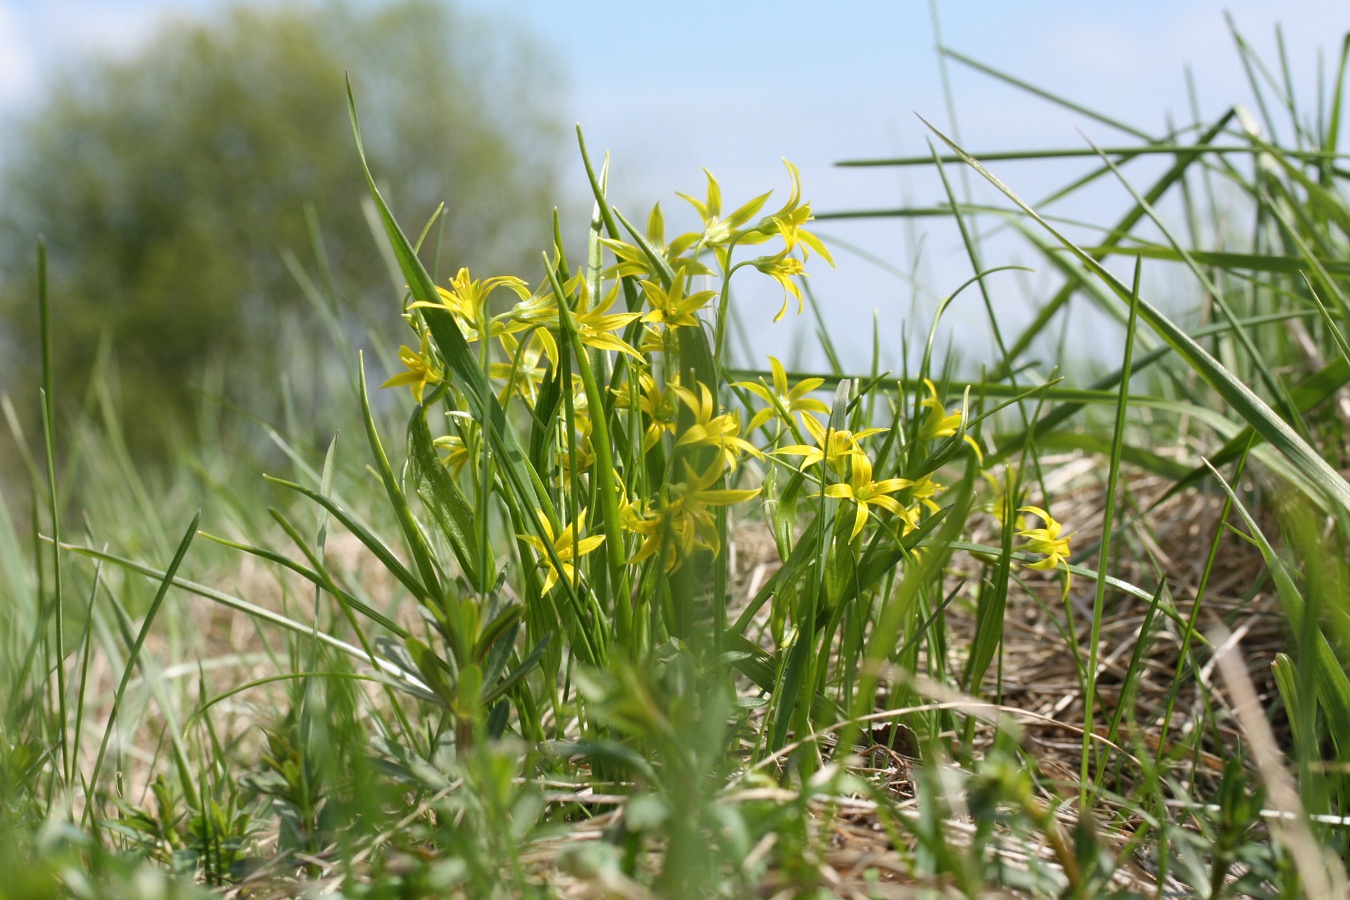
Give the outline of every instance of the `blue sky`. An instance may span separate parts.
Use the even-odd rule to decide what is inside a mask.
[[[640,216],[655,199],[673,214],[676,190],[702,191],[701,165],[717,174],[729,202],[786,184],[780,156],[800,166],[806,194],[818,211],[938,201],[941,185],[918,173],[833,167],[838,159],[924,153],[929,134],[915,112],[951,134],[953,124],[942,92],[930,4],[917,0],[820,3],[692,0],[671,4],[588,0],[460,0],[460,7],[487,18],[506,18],[529,31],[556,56],[565,89],[559,102],[564,120],[583,124],[592,151],[612,151],[614,196]],[[1274,24],[1282,22],[1294,80],[1309,105],[1316,94],[1319,48],[1328,71],[1350,26],[1350,8],[1341,0],[1278,4],[1263,0],[1136,0],[1130,3],[942,0],[940,25],[945,44],[976,59],[1118,117],[1151,134],[1164,131],[1168,115],[1189,122],[1185,67],[1190,64],[1204,117],[1251,98],[1223,15],[1226,9],[1249,42],[1274,63]],[[164,15],[210,15],[224,0],[0,0],[0,109],[19,109],[39,94],[45,71],[86,53],[132,53]],[[948,62],[961,140],[971,150],[998,149],[1121,143],[1125,136],[1100,123],[1011,89],[958,63]],[[925,331],[935,297],[921,294],[916,307],[910,286],[855,257],[839,254],[840,271],[816,271],[812,282],[858,353],[865,349],[873,308],[892,340],[901,328]],[[919,251],[900,225],[874,224],[825,229],[909,270],[917,253],[926,289],[937,294],[954,289],[971,274],[951,234],[934,233]],[[995,169],[1024,196],[1035,197],[1066,179],[1064,166],[1009,164]],[[771,316],[781,298],[772,286],[745,292],[748,319]],[[976,347],[979,311],[956,305],[957,338],[964,318]],[[791,326],[761,340],[760,348],[786,353]],[[585,189],[581,168],[565,168],[574,197]],[[1010,278],[999,288],[1009,305],[1019,304],[1019,290]],[[1118,188],[1100,203],[1124,202]]]

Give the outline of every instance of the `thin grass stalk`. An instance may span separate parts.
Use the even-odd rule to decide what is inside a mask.
[[[1146,142],[1153,143],[1154,139],[1149,133],[1133,127],[1121,121],[1070,101],[1059,95],[1017,78],[978,61],[946,46],[939,46],[938,51],[944,57],[954,59],[967,66],[1028,93],[1042,98],[1052,103],[1093,119]]]
[[[202,795],[197,791],[187,749],[184,743],[174,706],[169,697],[158,665],[152,656],[142,656],[138,650],[128,656],[126,671],[130,671],[133,665],[142,671],[141,679],[149,688],[165,719],[165,730],[174,767],[187,804],[195,811],[203,812]],[[131,634],[132,620],[125,607],[115,595],[109,593],[110,605],[119,626],[124,641],[130,647],[136,644]],[[137,638],[143,642],[146,631],[144,627]],[[113,726],[110,718],[109,729]],[[165,738],[161,735],[161,745]]]
[[[609,566],[609,582],[613,587],[613,605],[616,624],[616,638],[629,654],[634,654],[640,649],[631,645],[632,633],[630,588],[624,556],[623,533],[619,510],[619,492],[616,481],[608,423],[604,414],[605,403],[569,305],[566,293],[557,273],[544,258],[550,284],[557,298],[561,326],[569,337],[591,412],[591,445],[595,458],[591,470],[595,480],[605,533],[606,556]],[[580,541],[580,534],[574,534],[574,540]]]
[[[777,698],[776,713],[769,749],[774,753],[783,746],[790,723],[800,736],[812,732],[811,718],[818,673],[829,662],[817,659],[815,644],[818,637],[816,619],[825,597],[825,577],[831,545],[835,539],[834,524],[839,501],[828,498],[825,493],[831,471],[826,458],[821,465],[821,490],[818,496],[816,519],[820,524],[817,544],[805,548],[815,556],[810,585],[806,586],[805,597],[799,596],[796,616],[797,636],[787,657],[779,688],[783,696]],[[844,430],[851,382],[843,380],[836,389],[824,445],[828,449],[831,434]],[[784,714],[783,702],[789,703],[790,714]],[[794,556],[804,551],[800,544]],[[806,772],[814,768],[808,760]]]
[[[1265,719],[1255,690],[1237,652],[1230,649],[1219,656],[1218,665],[1233,702],[1234,711],[1252,747],[1259,771],[1269,790],[1273,806],[1282,814],[1272,823],[1283,844],[1293,858],[1304,890],[1310,898],[1330,900],[1345,896],[1350,887],[1343,863],[1324,850],[1313,834],[1297,792],[1274,737]],[[1217,633],[1211,643],[1217,646],[1230,644],[1223,633]]]
[[[256,605],[208,586],[173,575],[170,580],[173,586],[241,613],[256,621],[266,622],[303,637],[314,638],[313,626]],[[67,543],[62,545],[62,549],[80,556],[109,563],[162,582],[170,576],[169,572],[101,550]],[[377,658],[373,664],[385,675],[430,693],[430,689],[409,675],[405,670],[382,658]],[[365,662],[370,662],[369,656],[360,648],[347,643],[324,632],[318,632],[317,639],[326,645]]]
[[[1171,727],[1172,720],[1182,683],[1182,669],[1189,663],[1193,676],[1199,684],[1200,667],[1194,658],[1192,646],[1198,632],[1197,624],[1208,593],[1208,586],[1215,569],[1221,544],[1235,500],[1232,496],[1225,494],[1214,532],[1196,589],[1191,611],[1183,627],[1175,676],[1167,695],[1160,731],[1158,748],[1154,761],[1155,765],[1161,765]],[[1245,453],[1239,458],[1233,478],[1234,483],[1240,483],[1249,456]]]
[[[984,278],[978,276],[984,271],[980,257],[978,243],[967,227],[965,220],[959,213],[954,212],[953,216],[957,224],[969,259],[976,276],[976,281],[1000,358],[1000,372],[1004,374],[998,380],[1007,378],[1015,389],[1017,385],[1014,369],[1015,358],[1010,356],[1000,328],[988,287]],[[937,168],[950,203],[955,208],[956,200],[943,167],[939,162]],[[1029,428],[1030,424],[1025,408],[1019,403],[1017,409],[1024,428]],[[936,149],[930,143],[930,148],[936,157]],[[924,372],[925,377],[929,374]]]
[[[37,244],[38,299],[42,376],[41,389],[42,429],[46,460],[47,502],[52,532],[51,553],[53,595],[48,613],[40,617],[44,633],[47,614],[55,617],[55,651],[47,670],[55,670],[57,686],[57,744],[64,784],[71,784],[74,761],[67,740],[68,717],[65,660],[65,631],[63,581],[60,550],[61,532],[60,521],[61,513],[56,472],[54,422],[54,384],[52,368],[52,344],[45,240],[39,237]]]
[[[101,769],[111,737],[117,726],[117,718],[126,689],[137,663],[145,641],[178,570],[196,534],[200,516],[200,511],[193,518],[160,582],[157,592],[143,620],[141,628],[133,642],[117,688],[114,693],[106,725],[88,782],[92,786],[97,786]],[[91,804],[85,808],[86,825],[93,812]]]
[[[1312,499],[1330,503],[1337,509],[1350,514],[1350,485],[1275,412],[1238,378],[1233,375],[1187,334],[1141,297],[1136,300],[1139,314],[1193,370],[1221,395],[1238,415],[1249,423],[1302,473],[1316,491]],[[1128,303],[1131,294],[1112,274],[1041,218],[977,161],[967,156],[967,161],[1015,203],[1020,206],[1089,268],[1093,270],[1115,294]],[[948,142],[959,155],[963,150]]]
[[[1122,449],[1125,438],[1130,376],[1132,364],[1142,264],[1136,263],[1131,291],[1130,314],[1127,326],[1122,373],[1118,398],[1106,486],[1104,492],[1104,508],[1099,553],[1098,572],[1108,572],[1119,482]],[[1093,732],[1100,637],[1105,600],[1106,582],[1098,578],[1095,588],[1088,646],[1087,682],[1085,686],[1083,718],[1085,734]],[[1085,736],[1081,750],[1079,803],[1086,809],[1089,786],[1094,780],[1091,770],[1092,743]]]
[[[1206,141],[1198,141],[1194,144],[1170,143],[1094,148],[1045,148],[1033,150],[974,152],[970,154],[985,163],[1015,161],[1035,161],[1059,159],[1099,158],[1104,154],[1118,164],[1155,155],[1250,155],[1262,152],[1256,147],[1213,144]],[[865,158],[837,161],[835,165],[841,167],[905,167],[930,166],[937,162],[944,164],[962,163],[963,159],[957,155],[939,155],[936,159],[931,155],[885,158]],[[1314,150],[1282,149],[1282,153],[1294,159],[1325,165],[1347,156],[1332,149]],[[953,139],[960,141],[954,130]],[[1110,171],[1102,167],[1101,172]]]
[[[86,609],[86,620],[80,644],[81,648],[78,689],[71,752],[72,770],[77,769],[83,732],[85,703],[87,694],[89,664],[92,654],[92,637],[95,605],[99,588],[102,583],[103,561],[96,562],[88,605]]]
[[[1122,184],[1145,210],[1153,223],[1157,226],[1203,286],[1212,302],[1223,312],[1225,318],[1232,326],[1234,335],[1248,355],[1250,363],[1256,370],[1277,402],[1279,410],[1296,430],[1302,427],[1302,419],[1294,414],[1294,407],[1282,382],[1273,375],[1246,328],[1242,326],[1240,318],[1227,302],[1221,290],[1215,285],[1195,259],[1180,243],[1169,228],[1156,213],[1152,205],[1142,197],[1115,166],[1106,160]],[[1301,436],[1307,439],[1306,433]]]
[[[1310,620],[1306,601],[1286,563],[1277,555],[1252,515],[1238,500],[1234,488],[1215,471],[1215,476],[1221,488],[1232,497],[1236,509],[1246,525],[1250,537],[1259,549],[1266,562],[1292,632],[1308,638],[1308,643],[1299,647],[1301,662],[1315,673],[1318,700],[1327,708],[1326,727],[1342,759],[1350,759],[1350,677],[1325,634],[1314,619],[1309,630],[1305,632],[1305,623]]]

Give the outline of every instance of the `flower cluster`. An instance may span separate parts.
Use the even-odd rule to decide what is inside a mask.
[[[709,172],[702,198],[681,194],[698,216],[699,228],[668,239],[661,207],[654,207],[641,234],[614,210],[628,237],[594,235],[587,266],[572,270],[556,247],[549,274],[535,290],[514,275],[476,280],[463,268],[432,299],[409,303],[404,315],[417,337],[416,348],[401,346],[398,356],[405,370],[386,380],[384,387],[407,386],[419,406],[443,397],[456,432],[435,439],[454,478],[466,469],[480,479],[483,435],[422,317],[431,308],[450,313],[503,408],[530,431],[530,461],[555,509],[573,509],[574,520],[564,526],[557,513],[536,509],[517,514],[521,552],[534,557],[541,595],[567,585],[574,592],[585,588],[590,556],[603,548],[611,564],[676,571],[700,553],[721,554],[728,507],[766,496],[765,470],[779,468],[811,483],[815,495],[841,504],[841,542],[853,546],[873,524],[899,540],[939,512],[938,449],[964,443],[982,466],[981,445],[968,430],[967,401],[950,411],[932,380],[915,383],[916,421],[885,428],[872,426],[854,409],[843,427],[821,395],[827,380],[819,376],[792,377],[781,361],[770,355],[768,377],[727,383],[719,357],[731,277],[742,267],[765,274],[783,288],[782,319],[794,297],[802,305],[800,281],[813,254],[834,265],[826,245],[805,226],[812,220],[810,204],[802,200],[798,170],[787,162],[791,188],[786,203],[768,215],[761,214],[771,194],[760,195],[724,214],[721,187]],[[1035,569],[1063,565],[1069,549],[1056,521],[1038,507],[1023,508],[1045,520],[1045,528],[1020,530],[1027,551],[1045,555]],[[769,253],[736,262],[737,248],[766,245]],[[606,484],[614,503],[603,519],[596,511]]]

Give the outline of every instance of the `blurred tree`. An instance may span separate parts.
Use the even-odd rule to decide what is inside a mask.
[[[295,364],[283,341],[305,305],[282,251],[314,262],[305,210],[312,203],[342,301],[349,310],[378,301],[383,320],[397,325],[397,295],[360,205],[365,192],[346,108],[344,69],[351,73],[372,166],[402,221],[425,221],[442,200],[447,213],[425,256],[444,275],[460,265],[515,272],[537,270],[555,179],[554,153],[561,135],[548,108],[557,79],[536,45],[431,0],[401,0],[388,4],[291,4],[236,8],[211,22],[171,21],[135,58],[86,62],[63,76],[33,113],[9,132],[9,161],[0,177],[0,307],[8,337],[0,381],[22,396],[36,396],[37,328],[34,247],[38,233],[48,242],[56,369],[64,397],[80,397],[101,339],[110,340],[130,432],[144,435],[162,414],[186,409],[207,362],[224,360],[225,390],[254,411],[268,412],[268,397],[238,395],[272,383]],[[326,340],[316,322],[310,329],[311,344]]]

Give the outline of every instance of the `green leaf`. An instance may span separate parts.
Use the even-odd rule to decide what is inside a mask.
[[[455,679],[449,664],[435,653],[427,644],[411,634],[404,641],[405,647],[425,682],[446,706],[453,706],[456,700]]]
[[[485,430],[499,469],[510,490],[509,500],[521,511],[520,520],[542,540],[548,541],[534,516],[533,510],[541,510],[557,532],[562,530],[557,514],[536,473],[529,463],[484,372],[450,312],[439,305],[438,296],[432,280],[390,211],[376,185],[365,156],[351,83],[348,80],[348,106],[358,152],[368,187],[414,300],[432,304],[418,309],[455,380],[456,386],[468,399],[471,411]]]
[[[432,555],[419,526],[414,517],[382,445],[370,406],[362,356],[358,371],[363,420],[370,448],[392,509],[395,513],[405,540],[423,578],[420,583],[366,528],[353,524],[354,518],[345,513],[338,514],[329,498],[289,482],[276,481],[306,494],[338,516],[339,520],[372,550],[386,567],[422,602],[439,603],[443,595]]]
[[[1300,747],[1310,736],[1302,733],[1303,717],[1298,690],[1298,676],[1296,664],[1287,653],[1278,653],[1271,665],[1272,672],[1285,709],[1292,733],[1295,746]]]
[[[552,637],[550,632],[544,636],[525,659],[501,680],[486,692],[481,700],[485,704],[489,704],[504,695],[532,669],[541,660]]]
[[[420,601],[425,602],[434,598],[427,587],[400,562],[395,554],[376,536],[350,513],[331,499],[317,492],[298,484],[270,476],[263,476],[270,482],[297,492],[320,504],[372,551],[389,572]]]
[[[151,628],[170,588],[175,583],[175,576],[196,534],[201,514],[198,510],[183,536],[168,567],[159,577],[160,584],[128,653],[128,657],[117,687],[114,692],[103,735],[88,782],[91,786],[97,784],[110,739],[116,730],[115,724],[127,688]],[[185,792],[190,797],[196,796],[194,786],[189,779],[185,785]]]
[[[1197,264],[1229,270],[1243,270],[1275,273],[1296,276],[1309,268],[1309,260],[1299,256],[1285,256],[1266,253],[1247,253],[1204,251],[1187,248],[1184,252],[1165,246],[1149,244],[1120,247],[1108,246],[1082,247],[1083,252],[1099,257],[1110,255],[1124,256],[1184,263],[1188,257]],[[1315,258],[1315,262],[1321,266],[1329,273],[1342,276],[1350,275],[1350,261]]]
[[[426,408],[419,406],[410,419],[408,429],[408,448],[409,470],[418,496],[430,511],[434,520],[448,543],[468,581],[480,592],[487,590],[482,578],[488,574],[478,572],[479,551],[474,530],[474,511],[437,455],[426,419]]]
[[[774,691],[774,704],[768,746],[771,753],[783,748],[789,727],[794,724],[803,736],[809,731],[813,708],[813,696],[817,613],[824,598],[825,569],[833,532],[833,522],[838,501],[827,500],[822,491],[818,500],[817,524],[819,536],[815,564],[812,570],[814,583],[800,592],[796,622],[796,637],[790,648],[781,678]],[[829,454],[829,433],[845,430],[851,383],[846,379],[839,381],[834,397],[823,450]],[[829,478],[830,463],[828,458],[820,463],[822,477]]]

